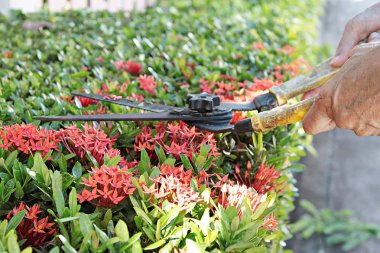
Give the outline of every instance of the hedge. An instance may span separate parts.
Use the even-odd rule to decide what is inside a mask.
[[[309,69],[311,65],[300,55],[311,55],[321,1],[268,0],[264,1],[226,0],[166,0],[142,13],[133,13],[127,18],[121,13],[74,11],[59,13],[24,14],[16,11],[0,18],[0,75],[1,79],[0,100],[0,206],[0,250],[4,252],[159,252],[290,252],[282,248],[291,235],[288,229],[289,214],[294,208],[294,201],[297,194],[293,173],[303,170],[299,160],[310,146],[310,137],[305,135],[300,124],[279,127],[265,134],[215,134],[199,130],[182,122],[87,122],[64,122],[44,123],[34,120],[32,116],[110,113],[131,113],[139,110],[72,96],[71,91],[89,92],[180,106],[184,106],[184,99],[188,93],[210,92],[219,95],[223,101],[247,101],[296,75]],[[235,113],[233,121],[255,115],[250,113]]]

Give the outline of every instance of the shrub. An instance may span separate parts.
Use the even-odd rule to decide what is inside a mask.
[[[113,113],[132,113],[138,110],[71,96],[71,91],[82,91],[103,94],[111,98],[120,97],[183,106],[187,94],[205,91],[217,94],[225,101],[247,101],[310,67],[300,55],[308,55],[312,43],[320,2],[315,0],[307,1],[276,0],[264,1],[222,1],[210,0],[181,1],[167,0],[143,13],[135,13],[127,20],[122,13],[76,11],[60,13],[23,14],[18,11],[0,19],[0,51],[0,117],[2,124],[0,131],[0,200],[2,220],[0,224],[0,249],[10,252],[37,250],[43,252],[136,252],[149,251],[174,252],[282,252],[283,241],[291,237],[286,226],[296,192],[292,173],[303,169],[297,162],[309,147],[310,141],[298,124],[277,128],[265,134],[214,134],[201,131],[182,122],[155,122],[135,123],[131,122],[51,123],[43,123],[33,120],[33,116],[46,115]],[[44,237],[31,241],[20,232],[28,221],[28,210],[38,207],[38,221],[44,220]],[[55,24],[55,28],[38,31],[24,31],[21,24],[25,21],[44,20]],[[253,112],[235,113],[233,122],[253,115]]]

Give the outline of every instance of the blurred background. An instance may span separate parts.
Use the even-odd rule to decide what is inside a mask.
[[[308,200],[315,204],[318,209],[329,208],[333,210],[344,209],[351,209],[358,220],[372,224],[380,225],[380,216],[377,212],[380,208],[379,184],[380,172],[379,166],[380,162],[380,139],[375,137],[363,137],[359,138],[349,131],[341,130],[334,131],[316,136],[314,140],[314,145],[318,153],[317,157],[310,156],[303,161],[307,166],[307,171],[299,176],[300,198]],[[0,11],[5,13],[10,9],[20,9],[26,12],[32,12],[40,10],[43,6],[53,11],[59,11],[69,9],[88,8],[94,10],[105,10],[116,11],[123,10],[128,12],[134,9],[143,10],[153,4],[156,0],[77,0],[69,1],[51,0],[47,1],[39,0],[0,0]],[[325,6],[320,25],[320,44],[328,44],[334,49],[337,45],[345,25],[348,20],[371,5],[377,2],[376,0],[327,0]],[[290,243],[290,247],[297,253],[322,252],[330,253],[342,252],[337,248],[328,248],[323,238],[319,237],[306,241],[297,236]],[[357,248],[354,253],[373,253],[378,252],[379,242],[373,240]],[[294,214],[295,219],[299,218],[304,212],[298,207]]]

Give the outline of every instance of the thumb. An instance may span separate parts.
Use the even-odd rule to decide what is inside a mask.
[[[334,121],[330,118],[331,113],[329,113],[331,110],[331,98],[318,98],[314,103],[305,117],[303,123],[303,127],[306,133],[314,135],[323,132],[331,130],[336,127]]]

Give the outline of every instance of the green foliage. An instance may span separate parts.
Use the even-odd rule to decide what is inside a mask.
[[[380,238],[380,227],[378,226],[357,221],[352,218],[351,211],[347,210],[332,211],[332,210],[325,208],[319,211],[313,204],[307,201],[301,201],[301,205],[308,213],[295,223],[291,225],[291,231],[294,233],[301,233],[303,238],[308,239],[315,235],[323,236],[328,246],[336,245],[340,245],[344,251],[351,251],[361,244],[365,243],[369,238]]]
[[[41,207],[40,217],[47,217],[56,226],[55,234],[49,238],[49,244],[37,249],[43,252],[135,252],[152,251],[172,252],[182,249],[192,252],[283,252],[282,241],[291,237],[287,228],[288,214],[293,208],[293,201],[296,194],[292,172],[302,171],[302,165],[297,162],[310,149],[311,138],[305,135],[299,124],[278,128],[268,133],[251,135],[217,134],[215,138],[219,154],[214,156],[209,145],[202,145],[196,153],[175,155],[167,151],[166,145],[155,145],[153,150],[136,148],[135,137],[141,133],[144,126],[153,127],[158,124],[150,123],[119,122],[114,124],[91,122],[109,137],[117,140],[114,148],[121,153],[114,156],[104,155],[104,167],[116,167],[122,162],[137,161],[137,165],[128,167],[128,173],[133,173],[132,184],[136,189],[132,195],[120,203],[107,207],[94,205],[90,201],[78,202],[86,187],[83,183],[101,163],[87,149],[83,157],[67,147],[74,143],[60,141],[57,148],[45,153],[0,148],[0,216],[0,252],[31,252],[17,236],[17,227],[26,219],[27,210],[20,211],[8,221],[6,214],[23,202],[30,206],[38,203]],[[222,75],[233,76],[239,82],[247,82],[248,86],[253,84],[255,78],[274,81],[273,70],[284,65],[290,66],[301,55],[310,55],[315,37],[315,28],[321,4],[318,0],[303,1],[281,0],[258,1],[230,0],[221,1],[211,0],[176,1],[166,0],[142,13],[133,13],[131,18],[125,18],[123,13],[75,11],[70,12],[25,14],[16,11],[8,17],[0,16],[0,119],[2,126],[25,122],[56,131],[71,123],[43,123],[33,120],[33,116],[95,113],[102,108],[98,105],[83,106],[78,98],[70,96],[71,91],[97,92],[105,85],[110,95],[142,96],[149,101],[171,105],[183,106],[186,94],[200,92],[200,80],[223,81]],[[282,191],[261,194],[262,200],[254,211],[249,199],[243,199],[240,206],[224,206],[220,203],[217,183],[224,183],[219,177],[225,176],[236,185],[236,167],[252,181],[261,163],[268,163],[282,173],[278,181]],[[164,188],[160,193],[164,200],[146,192],[158,184],[164,165],[183,167],[185,172],[190,172],[191,179],[186,190],[198,199],[185,207],[164,196],[170,191]],[[143,91],[138,82],[138,77],[117,69],[113,63],[120,60],[134,60],[144,67],[143,74],[153,76],[157,84],[154,94]],[[37,31],[23,30],[22,22],[44,20],[55,24],[56,28]],[[106,113],[131,113],[139,110],[103,103]],[[277,229],[272,231],[264,225],[270,216],[278,220]],[[285,53],[282,48],[290,45],[296,49],[293,54]],[[265,49],[253,50],[253,43],[261,43]],[[207,182],[198,179],[205,173],[211,176]],[[285,81],[293,73],[283,73]],[[251,181],[247,186],[255,194]],[[173,198],[183,193],[178,189]],[[83,129],[82,123],[77,123],[78,128]],[[123,82],[126,88],[120,93]],[[0,134],[0,145],[4,141]]]

